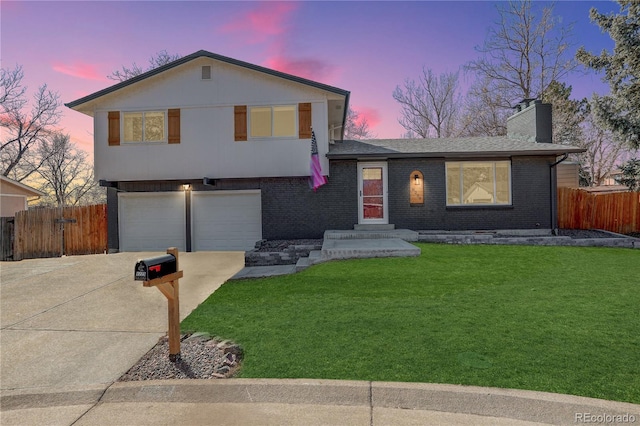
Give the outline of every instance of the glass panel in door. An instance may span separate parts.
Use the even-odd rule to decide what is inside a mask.
[[[383,171],[382,167],[363,167],[362,169],[363,219],[384,219],[384,192]]]

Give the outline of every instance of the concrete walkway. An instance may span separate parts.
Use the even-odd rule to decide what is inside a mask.
[[[321,424],[386,425],[443,424],[478,425],[575,424],[577,416],[607,415],[606,419],[633,419],[640,424],[640,405],[536,392],[446,385],[315,380],[252,380],[246,379],[157,381],[120,383],[116,381],[166,333],[166,299],[157,291],[132,280],[136,259],[159,253],[122,253],[114,255],[100,255],[4,262],[0,265],[0,307],[1,311],[0,354],[0,425],[133,425],[137,424],[226,425],[317,425]],[[243,267],[243,253],[181,253],[180,264],[186,275],[180,280],[182,319],[222,283]]]

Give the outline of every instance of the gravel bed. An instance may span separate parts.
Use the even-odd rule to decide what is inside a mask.
[[[559,229],[559,236],[568,236],[574,239],[601,238],[625,238],[625,236],[594,230],[579,230],[563,229]]]
[[[180,358],[176,363],[169,360],[168,336],[162,337],[156,345],[148,352],[126,373],[118,381],[131,381],[177,379],[215,379],[232,377],[238,370],[242,357],[242,350],[232,342],[216,340],[205,334],[181,335]]]
[[[287,251],[289,246],[302,245],[322,246],[323,243],[323,239],[297,239],[293,240],[270,240],[262,241],[259,248],[256,248],[256,251],[261,252],[270,252]]]

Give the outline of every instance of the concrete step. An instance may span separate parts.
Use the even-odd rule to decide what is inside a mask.
[[[421,242],[440,243],[466,244],[479,243],[490,244],[493,240],[493,235],[489,234],[460,234],[449,233],[445,234],[420,234],[417,240]]]
[[[375,239],[325,239],[323,244],[322,255],[323,260],[359,258],[392,257],[412,257],[419,256],[421,252],[419,248],[399,238],[392,238],[386,239],[379,238]]]
[[[299,258],[295,266],[295,272],[299,272],[307,268],[312,265],[324,262],[324,260],[322,257],[322,250],[312,250],[308,257],[303,257]]]
[[[310,262],[310,264],[315,264],[323,262],[322,255],[322,251],[320,250],[315,250],[311,251],[308,258]]]
[[[365,231],[387,231],[396,229],[394,224],[355,224],[354,226],[354,230]]]
[[[267,266],[245,267],[230,279],[234,279],[255,278],[274,276],[291,274],[296,272],[296,265],[276,265],[272,266]]]
[[[418,232],[404,229],[373,231],[363,230],[329,230],[324,232],[324,239],[335,240],[366,239],[401,239],[405,241],[418,241],[419,236]]]
[[[312,265],[310,258],[308,257],[302,257],[300,258],[299,258],[295,266],[295,272],[299,272],[307,268]]]

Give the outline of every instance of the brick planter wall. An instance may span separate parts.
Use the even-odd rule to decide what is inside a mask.
[[[245,266],[262,266],[283,265],[296,264],[299,258],[309,256],[310,251],[315,250],[319,250],[323,247],[320,245],[293,245],[288,247],[286,251],[261,252],[256,249],[245,252]]]

